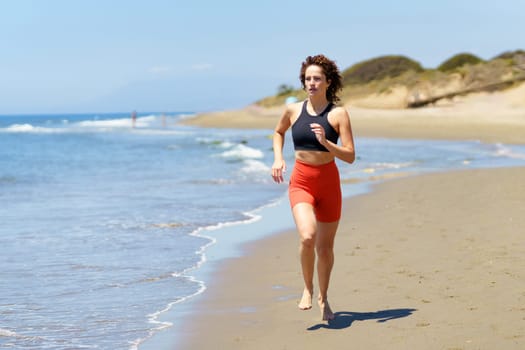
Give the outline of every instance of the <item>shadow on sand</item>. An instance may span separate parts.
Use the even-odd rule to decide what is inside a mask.
[[[334,330],[349,328],[354,321],[378,320],[376,322],[386,322],[394,319],[408,317],[417,309],[392,309],[390,310],[385,310],[374,312],[364,312],[366,313],[342,311],[335,313],[335,319],[328,322],[328,324],[324,323],[314,325],[306,329],[311,331],[323,328],[332,329],[336,329]]]

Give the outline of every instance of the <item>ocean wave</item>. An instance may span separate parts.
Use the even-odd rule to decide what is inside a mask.
[[[132,126],[132,122],[131,118],[119,118],[117,119],[95,120],[87,120],[78,122],[71,124],[74,126],[90,128],[129,128]],[[138,117],[135,124],[136,127],[148,127],[159,118],[155,117],[157,116],[152,115],[148,116]]]
[[[402,162],[398,163],[388,162],[381,162],[369,164],[364,167],[351,170],[346,172],[346,174],[365,173],[369,174],[372,173],[384,171],[396,170],[410,167],[415,166],[422,162],[415,161],[410,162]]]
[[[226,222],[223,222],[208,226],[203,228],[204,230],[209,231],[213,231],[221,229],[225,227],[235,226],[243,224],[249,224],[257,221],[261,219],[261,216],[256,214],[253,212],[248,212],[243,214],[248,218],[242,220]]]
[[[5,329],[0,328],[0,337],[20,337],[20,335],[15,332]]]
[[[220,154],[221,157],[231,160],[257,159],[260,159],[264,157],[264,153],[261,150],[249,147],[242,144],[237,144],[230,149]]]
[[[374,168],[379,169],[399,169],[408,167],[416,165],[419,162],[413,161],[409,161],[411,162],[401,162],[399,163],[385,162],[374,163]]]
[[[264,162],[252,159],[248,159],[244,161],[244,165],[241,169],[241,172],[245,174],[262,174],[269,177],[270,173],[270,167],[264,163]]]
[[[9,329],[0,328],[0,338],[13,338],[20,339],[24,340],[28,342],[37,342],[42,340],[44,338],[37,336],[29,336],[20,334],[14,331],[8,330]]]
[[[242,180],[246,180],[250,182],[267,183],[271,182],[271,168],[263,162],[258,160],[251,159],[243,160],[243,165],[240,170],[239,175]]]
[[[498,143],[494,145],[494,149],[492,154],[495,156],[500,157],[505,157],[515,159],[524,159],[525,161],[525,153],[521,153],[512,149],[512,148],[502,144]]]
[[[235,146],[237,144],[235,143],[230,141],[211,138],[201,137],[200,137],[196,139],[200,144],[207,145],[215,146],[215,147],[223,149],[227,149]]]
[[[0,132],[7,133],[53,133],[64,132],[60,129],[35,126],[34,126],[30,124],[14,124],[4,128],[0,128]]]
[[[131,133],[135,134],[146,135],[190,135],[193,133],[191,132],[186,130],[166,129],[132,129]],[[175,149],[172,144],[170,148],[170,146],[167,147],[168,149]]]
[[[235,146],[235,143],[228,141],[223,141],[218,144],[218,147],[221,148],[226,149],[231,148]]]
[[[187,182],[191,184],[202,185],[227,185],[235,183],[235,180],[230,178],[219,178],[215,179],[194,179]]]
[[[179,114],[178,117],[180,120],[183,120],[195,117],[196,114],[194,113],[182,113],[184,114]]]
[[[119,118],[102,120],[97,119],[72,122],[66,119],[61,120],[60,122],[55,124],[48,122],[45,123],[46,126],[37,126],[29,123],[19,124],[14,124],[0,129],[0,133],[40,133],[44,134],[61,133],[90,133],[119,132],[126,131],[137,134],[150,135],[181,135],[192,134],[187,130],[175,129],[162,127],[157,116],[151,115],[138,118],[134,129],[130,118]]]

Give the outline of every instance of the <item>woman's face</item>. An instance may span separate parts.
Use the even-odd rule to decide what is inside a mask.
[[[304,82],[305,90],[308,94],[308,96],[312,96],[322,94],[322,96],[326,96],[326,91],[329,85],[329,82],[327,82],[326,77],[321,67],[316,65],[311,65],[306,68]]]

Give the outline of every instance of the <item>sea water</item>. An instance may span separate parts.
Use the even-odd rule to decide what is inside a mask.
[[[195,277],[207,260],[206,252],[219,240],[240,243],[255,238],[249,227],[261,220],[261,208],[282,204],[286,199],[286,184],[277,185],[271,180],[270,171],[273,159],[270,130],[220,129],[183,126],[178,122],[192,113],[140,113],[134,126],[128,113],[104,114],[0,116],[0,349],[138,349],[154,335],[173,327],[173,323],[161,320],[164,312],[177,313],[177,307],[206,288],[206,279]],[[523,165],[525,161],[525,147],[516,145],[486,144],[474,140],[462,142],[361,138],[356,136],[357,161],[351,165],[338,163],[346,194],[361,185],[391,177],[433,171]],[[292,142],[287,138],[285,150],[289,176],[293,166]],[[275,221],[256,234],[257,239],[278,230],[280,223]],[[245,235],[227,229],[245,224]],[[232,252],[224,251],[213,256],[225,257]]]

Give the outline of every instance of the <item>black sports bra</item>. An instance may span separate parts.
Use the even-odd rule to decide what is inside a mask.
[[[311,123],[319,123],[325,130],[326,139],[336,144],[338,140],[339,135],[329,122],[327,117],[334,104],[330,103],[327,106],[319,115],[315,116],[310,115],[307,111],[307,101],[304,101],[301,112],[298,118],[292,126],[292,136],[295,150],[304,150],[329,152],[324,146],[320,144],[310,126]]]

